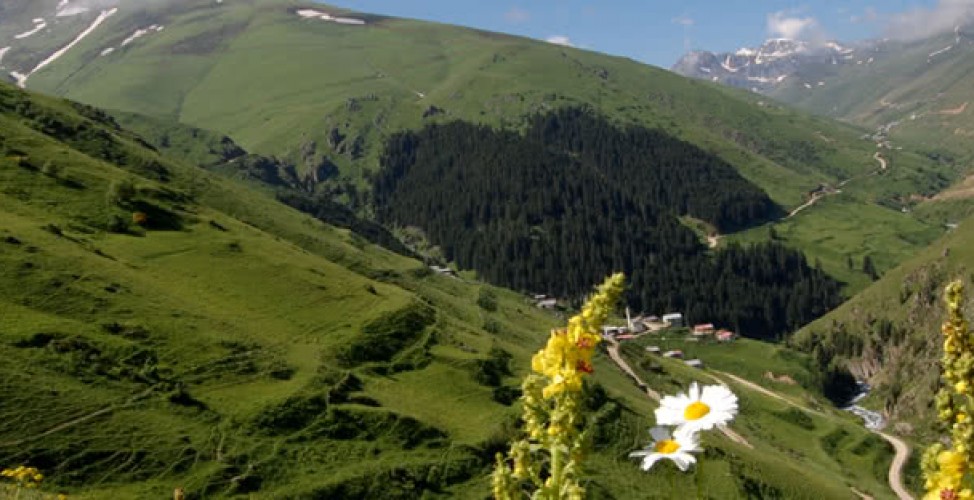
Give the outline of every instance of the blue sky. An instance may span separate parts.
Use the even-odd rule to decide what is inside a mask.
[[[521,35],[541,39],[553,37],[576,46],[627,57],[668,68],[688,49],[723,51],[760,44],[765,38],[786,35],[799,38],[851,40],[930,29],[932,20],[948,24],[961,10],[966,16],[974,10],[974,0],[810,0],[803,3],[784,0],[513,0],[331,0],[327,2],[366,12],[429,20]]]

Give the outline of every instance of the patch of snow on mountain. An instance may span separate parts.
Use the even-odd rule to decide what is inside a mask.
[[[297,15],[303,18],[310,19],[320,19],[341,24],[354,25],[363,25],[367,23],[364,20],[351,18],[339,17],[334,17],[327,13],[311,9],[302,9],[295,12]]]
[[[153,32],[159,32],[163,30],[165,26],[156,25],[152,25],[146,28],[140,28],[135,31],[121,43],[121,46],[126,46],[138,39],[144,36]]]
[[[776,77],[747,76],[747,80],[750,81],[764,83],[766,84],[771,83],[775,84],[780,83],[786,79],[789,75],[780,75]]]
[[[12,71],[10,74],[16,81],[17,85],[22,88],[26,87],[26,82],[29,75],[25,75],[16,71]]]
[[[311,9],[303,9],[296,12],[300,17],[307,18],[315,18],[330,19],[331,17],[329,14],[318,11]]]
[[[106,56],[110,54],[115,51],[115,48],[114,47],[110,47],[105,49],[99,54],[102,56]]]
[[[40,62],[31,72],[25,75],[19,75],[23,78],[14,75],[17,79],[18,85],[23,89],[26,85],[27,79],[33,74],[54,62],[92,33],[107,19],[118,12],[118,8],[113,8],[101,12],[97,18],[81,33],[72,41]]]
[[[0,63],[2,63],[2,60],[7,51],[9,51],[11,47],[3,47],[5,48],[0,48]]]
[[[739,48],[735,53],[735,55],[743,57],[750,57],[755,55],[759,52],[749,48]]]
[[[42,18],[38,18],[33,20],[35,26],[33,29],[23,33],[18,34],[13,37],[16,39],[23,39],[31,36],[37,33],[47,27],[47,23]]]
[[[933,52],[928,55],[929,58],[932,58],[936,56],[944,53],[951,50],[954,46],[953,44],[942,49]]]
[[[702,67],[697,68],[701,71],[705,73],[710,73],[713,71],[709,68],[705,67],[701,66]]]
[[[854,53],[855,49],[845,47],[836,42],[827,42],[826,47],[842,55],[846,55]]]
[[[731,60],[729,54],[721,63],[721,67],[730,72],[735,73],[740,69],[735,67],[731,66]]]
[[[68,17],[77,15],[82,14],[89,11],[89,9],[85,7],[77,6],[71,6],[66,8],[57,10],[56,17]]]

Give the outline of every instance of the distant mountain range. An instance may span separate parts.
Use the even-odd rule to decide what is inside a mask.
[[[797,82],[808,88],[825,85],[815,78],[805,78],[814,74],[808,69],[824,66],[838,66],[871,64],[875,59],[875,55],[880,49],[882,42],[864,42],[856,44],[842,44],[832,41],[820,46],[814,46],[806,42],[782,38],[768,39],[760,47],[739,49],[735,52],[717,53],[706,51],[693,51],[682,57],[671,69],[685,76],[708,80],[761,93],[770,93],[779,87]]]
[[[788,39],[773,39],[756,48],[743,48],[735,52],[717,53],[696,50],[684,56],[671,69],[677,73],[759,93],[811,112],[836,118],[876,130],[873,138],[889,147],[888,139],[915,143],[938,157],[951,156],[955,161],[971,157],[970,137],[974,136],[973,108],[967,107],[974,97],[974,27],[960,25],[947,32],[919,40],[906,41],[890,39],[860,41],[855,43],[833,42],[816,45]]]

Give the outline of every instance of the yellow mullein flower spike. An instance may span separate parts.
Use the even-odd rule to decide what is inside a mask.
[[[585,491],[580,483],[581,469],[585,440],[580,429],[584,419],[581,395],[584,385],[584,377],[593,372],[592,359],[595,348],[601,340],[600,332],[603,324],[623,292],[625,278],[621,273],[609,277],[586,302],[578,314],[569,319],[565,328],[552,330],[544,346],[531,358],[531,371],[522,384],[522,402],[524,438],[512,445],[507,457],[499,456],[492,478],[493,496],[498,499],[525,498],[526,487],[534,487],[534,493],[526,496],[535,499],[583,499]],[[542,481],[541,470],[546,470],[547,476]]]
[[[937,442],[926,451],[921,464],[924,474],[927,493],[923,498],[933,500],[970,498],[972,494],[969,473],[972,469],[971,443],[974,438],[974,338],[962,311],[964,295],[962,282],[956,281],[946,286],[945,295],[948,316],[941,328],[944,337],[943,374],[943,384],[935,398],[938,416],[950,432],[951,449],[946,449]]]

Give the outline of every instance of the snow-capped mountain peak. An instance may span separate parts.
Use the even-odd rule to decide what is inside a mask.
[[[684,56],[672,69],[676,72],[684,75],[713,81],[761,92],[769,91],[795,75],[800,68],[810,63],[822,63],[832,65],[854,63],[856,49],[835,41],[830,41],[823,44],[812,44],[806,41],[783,38],[771,38],[758,47],[744,47],[732,52],[717,54],[705,51],[694,51]]]

